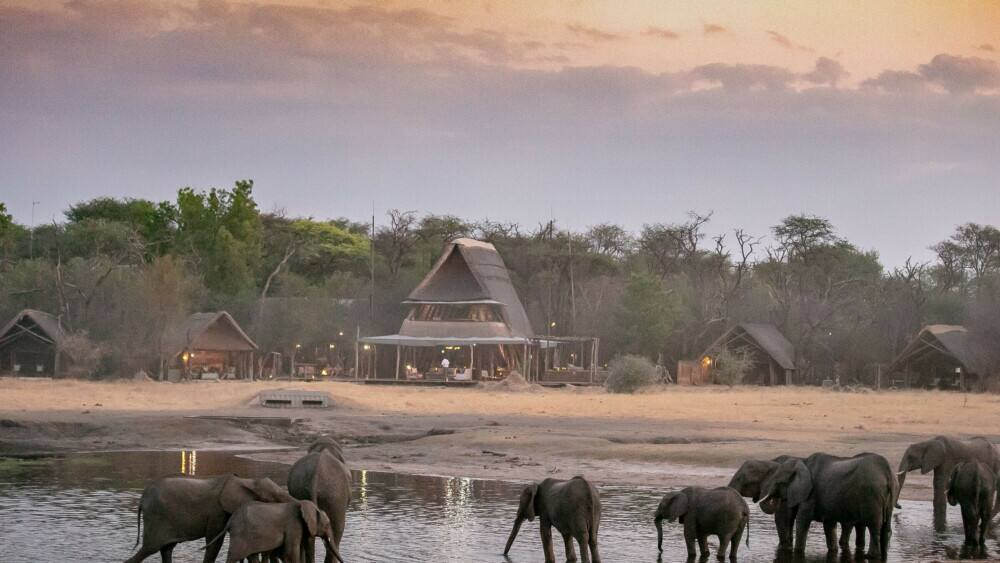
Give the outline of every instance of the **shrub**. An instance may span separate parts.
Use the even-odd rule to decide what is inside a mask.
[[[734,350],[723,349],[715,356],[713,373],[716,381],[731,386],[740,384],[750,371],[754,365],[753,353],[747,348],[742,347]]]
[[[633,393],[639,389],[653,385],[659,380],[656,368],[649,360],[641,356],[633,355],[625,355],[612,361],[609,368],[609,375],[605,383],[606,390],[613,393]]]

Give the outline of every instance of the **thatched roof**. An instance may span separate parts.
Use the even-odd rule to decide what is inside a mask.
[[[795,370],[795,352],[793,344],[773,325],[758,323],[740,323],[730,328],[706,349],[702,356],[710,355],[714,351],[733,344],[747,344],[754,345],[772,358],[778,365],[787,370]]]
[[[989,343],[969,332],[964,326],[938,324],[924,326],[894,360],[890,369],[894,371],[901,369],[904,364],[922,359],[928,353],[936,352],[949,357],[963,366],[967,373],[987,375],[991,372],[989,360],[990,354]]]
[[[0,346],[6,345],[23,336],[28,336],[59,347],[61,346],[66,336],[58,318],[48,313],[31,309],[24,309],[12,318],[0,331]]]
[[[460,238],[448,244],[431,270],[423,280],[410,294],[406,302],[414,304],[499,304],[505,322],[459,322],[404,321],[399,335],[419,337],[462,336],[475,337],[506,337],[529,338],[534,334],[529,319],[512,283],[509,273],[499,253],[492,244],[467,238]],[[446,335],[442,331],[459,332]]]
[[[164,353],[175,356],[187,350],[223,351],[232,352],[257,350],[257,346],[251,338],[245,333],[229,313],[222,311],[197,313],[193,314],[168,334],[164,340]]]

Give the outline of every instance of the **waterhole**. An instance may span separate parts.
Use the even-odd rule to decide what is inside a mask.
[[[9,563],[48,561],[120,562],[131,555],[136,538],[136,506],[144,486],[156,477],[180,472],[204,476],[231,473],[247,476],[268,476],[283,484],[288,466],[261,462],[226,452],[123,452],[34,458],[0,458],[0,560]],[[522,483],[454,477],[422,476],[355,470],[353,498],[342,548],[346,562],[493,562],[533,563],[543,560],[537,522],[525,524],[507,560],[501,553],[511,526]],[[604,562],[658,562],[652,514],[664,490],[599,483],[604,511],[598,539]],[[893,518],[894,531],[889,561],[910,562],[957,558],[962,539],[959,510],[949,508],[949,529],[942,534],[932,531],[930,502],[904,502]],[[772,519],[751,505],[750,547],[741,544],[739,561],[767,562],[778,560]],[[665,526],[664,552],[660,561],[684,561],[685,549],[680,528],[677,524]],[[821,527],[814,524],[803,562],[827,561]],[[174,552],[174,562],[201,562],[200,542],[180,544]],[[987,541],[991,554],[1000,553],[996,536]],[[556,540],[556,557],[563,558],[562,542]]]

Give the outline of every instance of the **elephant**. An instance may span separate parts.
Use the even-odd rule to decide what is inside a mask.
[[[933,482],[934,493],[933,508],[934,527],[938,531],[946,530],[947,518],[946,492],[948,481],[955,466],[961,461],[978,461],[984,464],[995,473],[1000,473],[1000,455],[997,450],[985,437],[975,437],[965,441],[949,436],[938,436],[931,439],[910,445],[905,452],[898,467],[898,477],[901,488],[908,472],[918,469],[924,474],[934,471]],[[994,504],[993,517],[1000,509],[1000,496]]]
[[[867,528],[872,539],[866,557],[885,560],[891,535],[891,517],[898,491],[898,484],[887,460],[878,454],[864,453],[848,458],[816,453],[803,460],[788,459],[762,485],[764,497],[759,503],[763,507],[775,497],[786,502],[791,509],[797,509],[794,548],[796,552],[803,552],[811,521],[823,522],[828,552],[837,552],[836,525],[840,524],[846,532],[852,527]]]
[[[536,516],[540,518],[540,531],[544,552],[544,563],[556,563],[551,530],[553,526],[563,536],[567,561],[576,561],[573,539],[579,544],[582,562],[601,563],[597,539],[601,515],[601,505],[598,489],[581,476],[576,476],[568,480],[559,480],[551,478],[526,486],[521,493],[515,521],[503,554],[508,554],[524,520],[533,521]]]
[[[313,542],[315,537],[320,537],[338,562],[343,563],[337,548],[333,543],[333,531],[328,516],[311,501],[299,501],[276,503],[251,502],[243,505],[230,517],[223,530],[209,542],[206,547],[222,543],[222,539],[227,532],[230,537],[226,563],[236,563],[259,554],[266,554],[271,561],[276,561],[278,557],[285,563],[312,563],[306,558],[306,546]]]
[[[755,504],[762,498],[761,487],[765,480],[773,474],[781,464],[790,459],[801,460],[787,455],[783,455],[770,460],[746,460],[729,481],[728,487],[734,489],[743,497],[751,498]],[[793,533],[796,509],[790,508],[785,500],[771,499],[767,506],[762,507],[764,512],[773,515],[779,541],[779,548],[785,550],[791,550],[793,546]]]
[[[951,506],[961,505],[961,510],[965,535],[965,548],[984,551],[986,535],[993,513],[997,488],[997,474],[986,465],[978,461],[959,462],[951,473],[947,490],[947,501]]]
[[[172,562],[172,551],[177,543],[216,536],[225,526],[230,515],[246,502],[289,502],[295,500],[282,488],[268,478],[242,478],[231,474],[204,478],[181,476],[164,477],[155,481],[144,490],[137,511],[138,516],[136,545],[139,545],[139,528],[142,527],[142,544],[138,552],[124,563],[138,563],[159,551],[163,563]],[[216,544],[205,549],[203,563],[214,563],[222,544]],[[145,514],[145,526],[140,525]]]
[[[654,520],[658,536],[658,549],[662,553],[663,520],[670,522],[678,520],[683,526],[688,558],[692,559],[696,556],[695,547],[696,540],[703,560],[709,555],[707,540],[709,535],[716,535],[719,540],[718,560],[724,560],[728,548],[730,561],[736,561],[739,544],[743,531],[747,530],[747,543],[749,547],[749,510],[747,504],[738,491],[729,487],[706,489],[698,487],[689,487],[682,490],[666,494],[661,500],[656,511]]]
[[[331,518],[333,531],[333,546],[339,549],[345,526],[347,509],[351,499],[352,476],[345,462],[340,444],[329,438],[321,438],[310,447],[307,454],[293,465],[288,476],[288,486],[290,494],[297,499],[312,501]],[[332,563],[333,553],[328,545],[324,563]],[[307,557],[314,557],[314,543],[310,541],[307,550]]]

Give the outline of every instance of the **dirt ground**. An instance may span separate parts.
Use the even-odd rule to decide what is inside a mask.
[[[818,451],[847,455],[865,451],[881,453],[895,466],[909,443],[939,434],[982,435],[1000,441],[1000,396],[929,391],[843,392],[813,388],[703,387],[667,387],[635,395],[613,395],[594,388],[545,389],[528,385],[452,388],[364,385],[352,383],[238,382],[142,383],[0,379],[0,454],[137,449],[198,449],[271,450],[256,457],[290,462],[300,455],[300,449],[321,433],[343,440],[352,466],[362,469],[489,478],[522,479],[583,474],[596,481],[667,486],[723,484],[745,458],[770,458],[783,453],[805,455]],[[291,388],[326,391],[335,399],[330,409],[271,409],[255,405],[260,390]],[[905,499],[930,499],[929,478],[912,474],[902,492]]]

